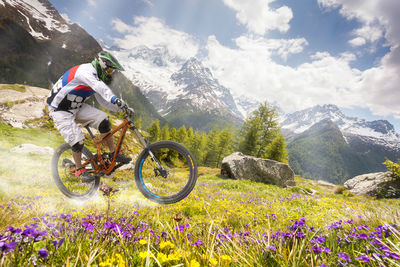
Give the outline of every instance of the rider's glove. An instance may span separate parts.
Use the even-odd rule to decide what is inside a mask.
[[[123,108],[127,108],[128,106],[124,101],[118,98],[116,98],[113,103],[114,105],[115,103],[118,107]]]
[[[131,108],[122,100],[118,98],[117,97],[114,101],[114,105],[115,104],[125,112],[126,112],[127,115],[130,116],[130,117],[134,115],[134,111],[133,108]]]
[[[135,113],[133,108],[129,107],[126,109],[126,114],[130,117],[132,117],[134,114]]]

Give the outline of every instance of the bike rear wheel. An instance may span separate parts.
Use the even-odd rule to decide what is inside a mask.
[[[79,178],[75,176],[75,172],[73,171],[75,168],[75,164],[72,155],[72,150],[70,144],[64,143],[57,148],[53,156],[52,161],[52,175],[55,182],[60,191],[66,196],[70,198],[79,199],[86,199],[90,197],[97,192],[99,186],[100,178],[97,176],[95,180],[91,182],[87,183],[82,182]],[[92,153],[85,147],[83,147],[82,154],[82,163],[93,157]],[[89,163],[84,167],[89,171],[94,169],[93,164]]]
[[[171,141],[160,141],[149,145],[139,156],[135,165],[135,181],[138,188],[145,197],[155,202],[162,204],[169,204],[178,202],[188,196],[195,186],[197,179],[197,165],[192,155],[188,149],[181,144]],[[156,162],[153,161],[152,155],[154,155]]]

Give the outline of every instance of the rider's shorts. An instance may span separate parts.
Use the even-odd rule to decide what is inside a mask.
[[[49,114],[53,121],[57,129],[60,133],[66,142],[72,146],[78,142],[84,140],[84,136],[80,128],[76,123],[83,123],[91,120],[95,121],[88,125],[92,128],[98,129],[99,124],[104,120],[108,118],[107,114],[102,111],[95,108],[89,105],[84,103],[80,108],[68,111],[56,111],[50,108]]]

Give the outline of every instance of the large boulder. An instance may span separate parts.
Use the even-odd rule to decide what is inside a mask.
[[[355,194],[361,194],[379,197],[382,198],[387,198],[400,197],[400,180],[395,178],[391,172],[378,172],[376,173],[371,173],[360,175],[348,180],[343,185],[351,192]]]
[[[236,152],[222,159],[221,174],[233,179],[246,179],[254,181],[277,185],[282,187],[293,186],[295,185],[293,170],[286,164],[267,159],[263,159],[245,155],[239,152]]]

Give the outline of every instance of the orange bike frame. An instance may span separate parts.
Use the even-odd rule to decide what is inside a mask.
[[[97,148],[97,155],[89,159],[85,161],[81,166],[85,166],[89,164],[93,164],[95,170],[91,170],[88,172],[99,174],[97,173],[103,172],[106,174],[110,174],[114,169],[116,165],[116,158],[120,150],[126,131],[130,128],[135,132],[138,137],[141,144],[145,147],[147,146],[147,143],[141,135],[136,127],[132,122],[124,118],[123,122],[111,131],[111,132],[101,139],[96,139],[89,128],[89,126],[85,126]],[[122,130],[117,143],[114,155],[109,166],[105,162],[102,156],[100,144],[105,142],[107,139],[112,137],[117,131]]]

